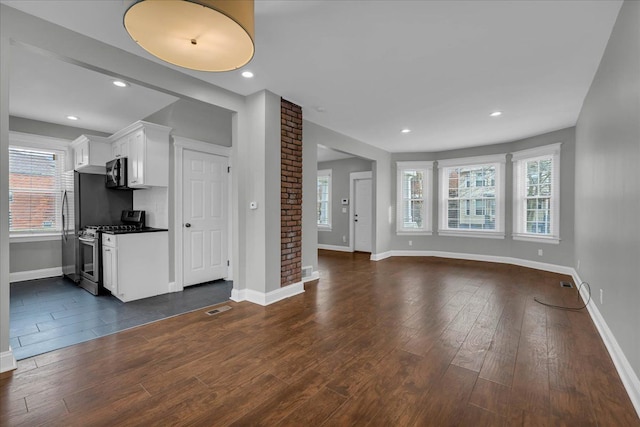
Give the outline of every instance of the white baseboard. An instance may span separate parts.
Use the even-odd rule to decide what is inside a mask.
[[[591,318],[604,342],[633,405],[640,417],[640,380],[622,350],[609,327],[599,311],[593,298],[587,307]],[[371,260],[377,261],[392,256],[411,256],[436,257],[502,263],[542,270],[572,276],[577,287],[582,281],[574,268],[570,267],[509,257],[486,255],[430,251],[395,250],[380,254],[372,255]],[[584,286],[581,291],[581,296],[586,304],[588,295]]]
[[[302,279],[303,283],[305,283],[316,280],[320,278],[319,271],[313,271],[311,275],[305,278]]]
[[[4,352],[0,353],[0,373],[9,371],[17,369],[17,362],[13,354],[11,347],[9,347],[9,350]]]
[[[171,293],[183,291],[183,287],[178,287],[177,283],[175,281],[173,282],[169,282],[168,285],[168,292]]]
[[[640,417],[640,380],[638,376],[634,371],[614,336],[600,312],[592,296],[590,303],[587,306],[588,311],[613,361],[617,371],[620,376],[624,386],[639,417]],[[578,273],[574,270],[572,275],[575,285],[579,287],[583,282]],[[588,300],[588,292],[586,288],[582,286],[580,294],[585,304]]]
[[[62,276],[62,267],[53,267],[50,268],[35,270],[15,272],[11,273],[9,278],[11,283],[45,278]]]
[[[372,253],[370,257],[370,260],[374,261],[378,261],[394,256],[393,253],[395,251],[386,251],[388,252],[376,253]]]
[[[324,244],[318,244],[317,247],[319,249],[336,251],[345,252],[354,252],[347,246],[328,245]]]
[[[266,306],[304,292],[304,286],[303,282],[299,282],[283,287],[267,293],[264,293],[249,289],[242,289],[240,290],[232,289],[231,300],[238,302],[246,301],[261,305]]]
[[[499,263],[515,265],[525,267],[547,271],[563,274],[572,275],[574,271],[573,268],[569,267],[552,264],[509,257],[476,254],[460,253],[437,251],[423,251],[401,250],[395,250],[388,252],[393,256],[410,256],[433,257],[437,257],[453,259],[458,259]],[[374,259],[372,255],[372,260],[376,261],[380,259]]]

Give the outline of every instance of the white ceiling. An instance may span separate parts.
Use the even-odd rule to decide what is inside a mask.
[[[621,5],[623,1],[525,1],[285,1],[257,0],[256,5],[256,56],[245,68],[255,72],[254,80],[240,78],[240,72],[212,73],[181,71],[243,95],[267,89],[303,106],[306,119],[370,144],[393,152],[436,151],[509,141],[575,125],[583,101],[599,63]],[[157,62],[130,39],[122,25],[122,16],[132,0],[70,1],[46,0],[1,0],[7,5]],[[490,118],[488,114],[496,110],[505,112],[499,118]],[[400,129],[411,128],[411,133],[401,134]],[[48,99],[36,101],[46,107]]]

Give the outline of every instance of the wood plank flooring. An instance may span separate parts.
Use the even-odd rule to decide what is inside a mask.
[[[394,258],[372,263],[366,254],[320,252],[320,281],[306,284],[305,293],[264,308],[250,303],[228,303],[232,309],[211,317],[200,310],[20,361],[18,371],[3,374],[0,383],[0,426],[147,426],[152,425],[217,426],[234,425],[333,426],[557,426],[640,426],[640,421],[626,393],[609,356],[587,313],[555,310],[534,302],[534,296],[555,304],[578,305],[576,290],[559,287],[560,280],[571,281],[567,276],[507,265],[433,258]]]

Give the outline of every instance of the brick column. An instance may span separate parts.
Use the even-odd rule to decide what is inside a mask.
[[[281,286],[285,286],[302,281],[301,269],[302,235],[302,111],[301,107],[281,98]]]

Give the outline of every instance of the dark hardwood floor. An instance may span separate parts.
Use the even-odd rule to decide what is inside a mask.
[[[200,310],[20,361],[18,370],[0,378],[0,425],[53,426],[278,425],[305,426],[525,426],[640,426],[639,420],[588,313],[555,310],[534,302],[535,295],[551,303],[577,305],[577,290],[560,287],[559,282],[570,277],[508,265],[429,258],[394,258],[372,263],[367,255],[320,252],[321,279],[305,285],[306,293],[264,308],[250,303],[228,303],[232,309],[210,317]]]

